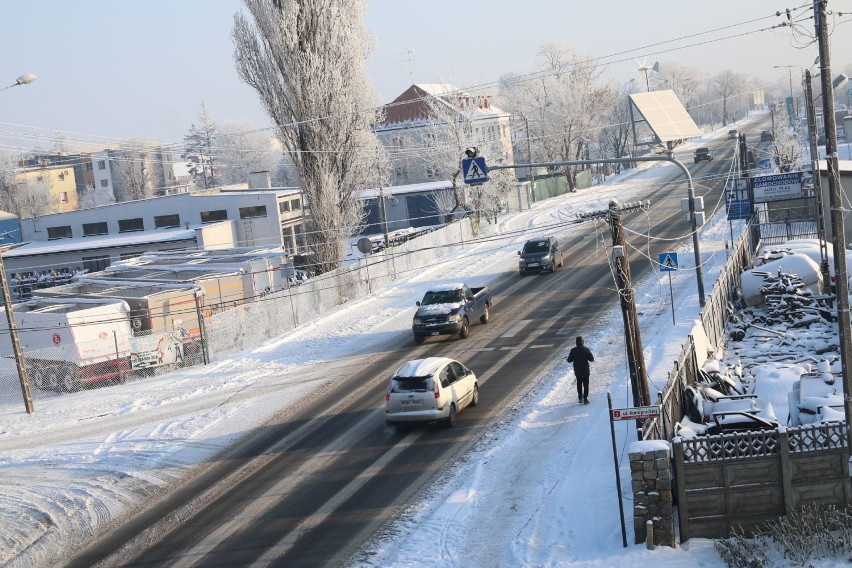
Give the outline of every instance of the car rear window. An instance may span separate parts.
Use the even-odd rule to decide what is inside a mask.
[[[393,378],[391,386],[391,392],[428,392],[433,389],[432,376],[418,377],[400,377],[398,376]]]

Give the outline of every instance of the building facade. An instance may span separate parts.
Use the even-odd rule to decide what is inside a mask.
[[[71,211],[78,209],[78,200],[74,168],[62,165],[52,165],[19,170],[15,173],[16,193],[21,210],[20,215],[24,217]]]

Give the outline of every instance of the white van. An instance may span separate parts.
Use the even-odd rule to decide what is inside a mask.
[[[448,427],[454,426],[457,413],[469,405],[474,407],[479,402],[478,382],[475,374],[459,362],[445,357],[432,357],[405,362],[391,377],[386,395],[385,409],[387,422],[399,425],[404,423],[442,421]]]

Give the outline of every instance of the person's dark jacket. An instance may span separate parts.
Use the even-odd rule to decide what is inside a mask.
[[[594,361],[594,358],[589,348],[585,346],[582,337],[576,337],[576,345],[569,353],[567,361],[573,363],[575,375],[590,375],[590,368],[589,363]]]

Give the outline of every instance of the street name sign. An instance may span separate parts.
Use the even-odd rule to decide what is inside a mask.
[[[462,170],[464,183],[469,184],[480,184],[488,181],[487,168],[484,157],[480,156],[472,158],[466,158],[462,160]]]
[[[660,416],[660,405],[650,406],[615,409],[611,409],[612,416],[612,420],[631,420],[655,418]]]

